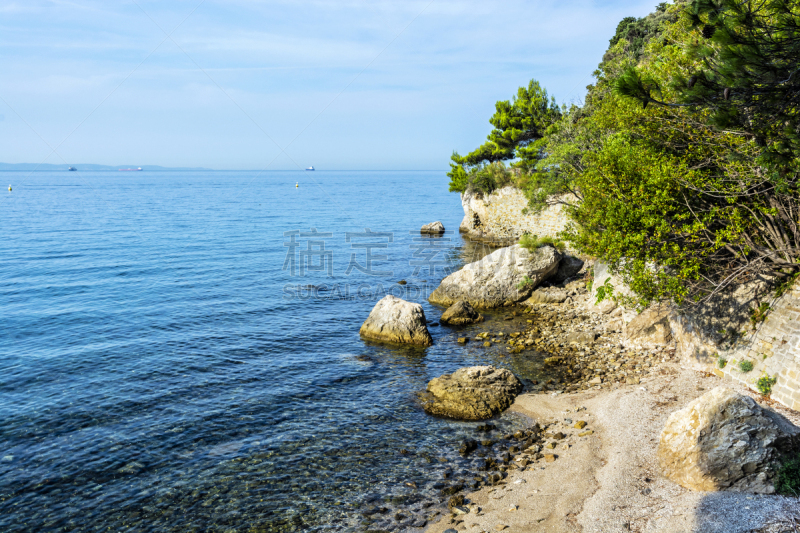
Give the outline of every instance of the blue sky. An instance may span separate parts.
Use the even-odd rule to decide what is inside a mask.
[[[209,167],[219,169],[291,169],[312,165],[321,169],[446,169],[451,150],[466,152],[481,143],[490,129],[488,122],[496,100],[507,99],[531,78],[537,78],[559,102],[581,101],[618,22],[625,16],[645,16],[658,1],[399,1],[119,0],[0,0],[0,162],[90,163]]]

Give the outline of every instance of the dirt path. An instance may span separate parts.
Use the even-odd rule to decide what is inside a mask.
[[[668,416],[711,388],[724,385],[755,397],[751,392],[715,377],[681,369],[675,363],[666,363],[638,385],[624,385],[616,388],[555,395],[548,393],[520,395],[512,408],[550,426],[546,430],[549,435],[565,434],[563,439],[548,438],[545,442],[555,443],[555,448],[541,451],[556,455],[555,461],[538,460],[519,470],[513,470],[502,484],[467,494],[469,513],[453,517],[447,516],[426,530],[431,533],[441,533],[448,529],[472,532],[490,531],[519,532],[576,532],[743,533],[761,531],[767,522],[789,512],[800,513],[797,499],[729,492],[707,493],[689,491],[660,476],[655,457],[660,433]],[[798,425],[798,413],[773,406]],[[574,427],[579,420],[588,423],[581,430]]]

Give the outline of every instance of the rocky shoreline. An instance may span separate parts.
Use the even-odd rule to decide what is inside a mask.
[[[674,348],[658,348],[651,350],[633,350],[622,347],[622,334],[618,326],[618,313],[604,314],[599,308],[590,305],[590,294],[585,288],[586,281],[579,279],[545,287],[565,291],[566,297],[562,303],[540,304],[521,303],[495,310],[494,327],[478,323],[479,332],[471,337],[456,337],[457,344],[480,350],[500,350],[509,357],[534,359],[544,364],[548,377],[544,379],[522,379],[525,394],[560,394],[564,392],[605,390],[628,384],[636,384],[652,372],[657,372],[660,364],[675,358]],[[511,433],[504,432],[491,421],[476,424],[474,436],[460,442],[449,459],[440,458],[447,466],[440,481],[432,486],[438,490],[438,498],[425,498],[398,507],[376,503],[362,511],[364,530],[373,533],[392,531],[419,532],[440,520],[458,527],[467,515],[479,516],[480,510],[465,497],[466,493],[488,487],[502,487],[509,483],[509,474],[550,465],[558,459],[557,443],[570,438],[587,439],[595,432],[589,420],[582,416],[582,409],[578,409],[569,420],[538,421],[530,416],[528,426]]]
[[[432,380],[419,398],[427,414],[465,420],[487,420],[506,409],[526,415],[529,424],[513,432],[503,432],[492,421],[476,424],[473,435],[460,442],[440,481],[431,485],[439,494],[397,510],[376,506],[364,511],[363,525],[372,533],[391,531],[531,531],[538,523],[551,523],[547,531],[586,531],[577,524],[588,500],[604,489],[595,480],[601,478],[608,453],[596,432],[607,433],[606,442],[643,433],[617,424],[608,411],[605,418],[580,403],[590,400],[598,405],[615,398],[639,397],[640,403],[629,404],[627,416],[644,417],[640,425],[647,430],[649,461],[654,462],[656,443],[669,414],[674,428],[685,422],[675,410],[693,400],[709,407],[705,418],[719,415],[739,431],[770,434],[781,450],[765,447],[749,455],[762,458],[731,475],[725,466],[742,450],[731,440],[715,452],[716,459],[693,457],[690,461],[708,461],[746,485],[770,492],[775,454],[786,454],[800,445],[800,430],[789,424],[800,421],[798,413],[784,409],[783,416],[760,412],[748,395],[763,403],[769,401],[745,390],[715,389],[715,393],[744,414],[734,420],[711,400],[698,400],[699,393],[720,377],[686,368],[678,356],[665,310],[657,307],[636,315],[608,300],[599,305],[589,288],[592,279],[583,261],[563,256],[550,247],[529,252],[516,245],[496,251],[446,278],[430,298],[432,303],[450,306],[443,314],[456,320],[439,320],[455,328],[470,324],[469,333],[453,340],[473,352],[490,351],[508,359],[513,366],[529,360],[544,369],[544,377],[532,380],[492,366],[470,366]],[[757,519],[720,519],[721,527],[670,529],[669,522],[646,531],[741,531],[771,533],[768,517],[777,509],[800,517],[798,501],[776,496],[762,502]],[[556,517],[551,509],[533,506],[529,510],[519,500],[536,496],[540,490],[526,485],[533,478],[570,510]],[[687,469],[682,449],[703,455],[703,443],[687,441],[670,452],[676,479],[701,470]],[[654,464],[633,468],[646,484],[659,477],[667,492],[694,486],[692,479],[675,486]],[[558,477],[576,469],[590,478],[575,482],[584,492],[558,486]],[[643,531],[630,518],[602,531]],[[726,487],[725,475],[699,474],[708,486]],[[593,520],[610,524],[624,513],[595,512]],[[686,495],[685,513],[700,513],[698,499]],[[495,318],[488,322],[473,308],[494,310]],[[734,507],[742,504],[743,494],[723,497]],[[752,430],[741,430],[743,421],[760,420]],[[761,424],[773,417],[778,425],[767,429]],[[636,489],[646,496],[652,490],[639,484]],[[631,442],[624,443],[631,454],[639,453]],[[501,509],[492,501],[512,502]],[[565,457],[574,462],[564,467]]]

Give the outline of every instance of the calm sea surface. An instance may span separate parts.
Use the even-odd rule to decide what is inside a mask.
[[[359,531],[369,528],[362,511],[376,505],[411,506],[438,496],[444,473],[469,481],[470,463],[457,457],[456,446],[477,425],[432,418],[421,412],[416,395],[431,378],[467,365],[492,362],[528,378],[537,374],[541,362],[455,342],[456,337],[510,323],[491,315],[487,325],[459,330],[431,325],[435,345],[425,350],[365,343],[357,331],[376,301],[388,293],[422,303],[430,323],[442,313],[424,300],[448,271],[487,253],[463,242],[457,231],[463,213],[458,196],[448,192],[444,172],[142,172],[4,172],[0,216],[0,531]],[[440,239],[420,239],[418,227],[438,219],[453,232]],[[510,428],[523,422],[508,414],[494,423]]]

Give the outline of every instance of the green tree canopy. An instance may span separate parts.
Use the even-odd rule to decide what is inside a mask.
[[[617,89],[621,94],[638,99],[645,105],[651,102],[662,105],[685,106],[707,112],[707,121],[718,128],[738,130],[754,139],[761,148],[762,163],[784,175],[788,167],[794,167],[800,151],[800,117],[797,112],[800,101],[800,4],[795,0],[763,0],[758,2],[735,0],[693,0],[685,11],[693,34],[684,44],[694,68],[679,73],[667,82],[675,97],[668,101],[663,98],[663,87],[637,69],[631,67],[617,80]]]
[[[495,127],[488,136],[487,141],[475,150],[464,156],[454,152],[451,158],[451,171],[447,174],[451,179],[450,191],[464,192],[470,185],[472,175],[485,171],[488,165],[519,158],[522,166],[529,164],[540,156],[540,147],[536,144],[543,136],[546,129],[560,118],[561,112],[553,98],[548,96],[547,91],[535,80],[531,80],[527,87],[520,87],[512,100],[498,101],[495,106],[496,110],[489,122]]]

